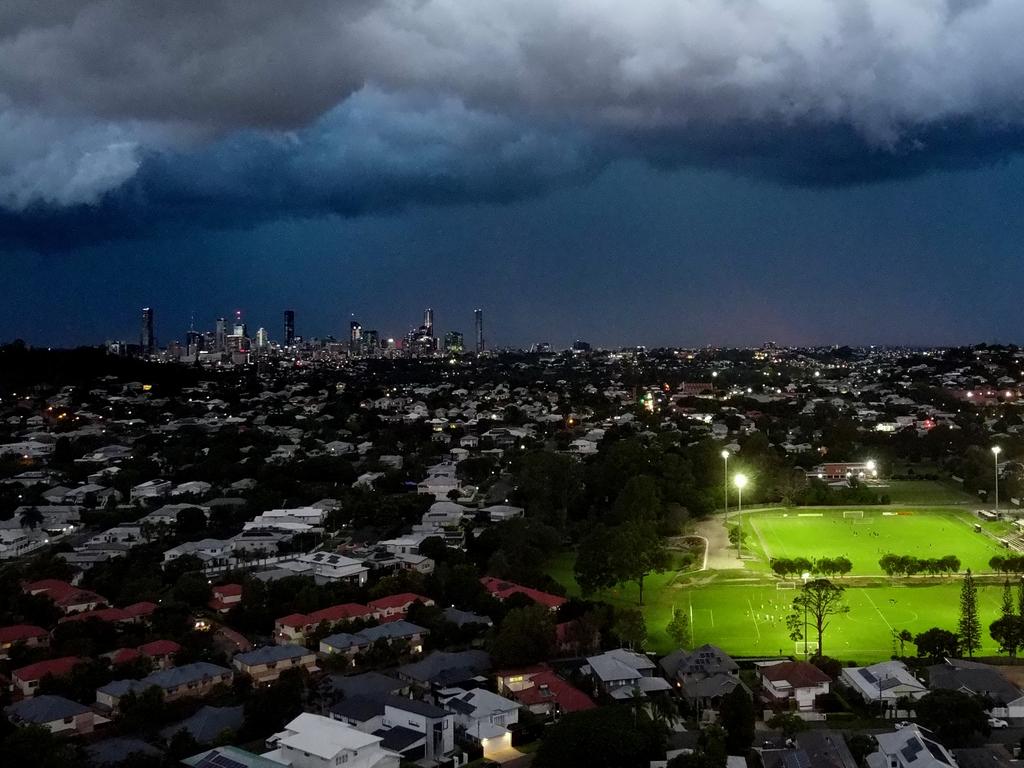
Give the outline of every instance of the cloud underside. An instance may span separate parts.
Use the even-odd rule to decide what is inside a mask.
[[[1008,0],[688,0],[516,0],[367,0],[248,3],[217,0],[148,5],[124,0],[9,0],[0,11],[0,242],[40,248],[60,248],[190,226],[235,227],[283,217],[352,216],[422,204],[510,201],[586,179],[618,159],[640,159],[663,167],[700,166],[799,184],[848,184],[1001,161],[1019,150],[1024,139],[1024,4]]]

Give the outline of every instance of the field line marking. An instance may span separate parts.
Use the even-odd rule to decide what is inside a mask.
[[[894,628],[884,616],[866,590],[862,589],[860,591],[862,592],[871,604],[882,619],[885,624],[889,627],[890,631],[894,631]]]
[[[693,614],[692,597],[690,593],[687,594],[688,599],[690,620],[690,624],[691,646],[695,645],[694,644],[694,623]]]
[[[749,609],[751,613],[751,617],[754,624],[757,636],[758,642],[760,639],[760,634],[758,625],[750,599],[747,599]]]
[[[713,609],[709,608],[705,610],[708,610],[711,626],[711,628],[714,628],[714,624]]]

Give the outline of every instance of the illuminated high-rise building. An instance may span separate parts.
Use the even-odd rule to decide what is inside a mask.
[[[481,354],[485,349],[485,343],[483,325],[483,310],[478,308],[479,309],[474,310],[474,319],[476,343],[476,352]]]
[[[446,352],[450,354],[461,354],[464,350],[464,338],[462,333],[455,331],[449,331],[444,338],[444,347]]]
[[[256,333],[256,347],[261,350],[266,349],[269,345],[269,339],[267,331],[264,327],[259,327]]]
[[[424,313],[424,318],[423,327],[425,331],[425,335],[433,337],[434,335],[433,328],[434,330],[434,312],[432,308],[427,308]]]
[[[226,319],[223,317],[219,317],[216,322],[215,343],[216,351],[221,352],[225,351],[227,342],[226,343],[227,332]]]
[[[350,354],[355,355],[359,354],[361,351],[362,329],[360,323],[353,319],[350,323],[350,335],[349,348]]]
[[[144,354],[150,354],[154,352],[155,348],[155,340],[153,320],[153,310],[149,307],[143,307],[142,312],[140,342],[141,349]]]
[[[294,310],[284,310],[284,346],[290,346],[293,344],[295,336],[295,314]]]

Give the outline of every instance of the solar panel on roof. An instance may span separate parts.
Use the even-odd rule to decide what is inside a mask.
[[[907,743],[900,751],[901,753],[908,762],[913,762],[916,758],[916,757],[924,748],[923,744],[916,738],[911,738]]]
[[[238,761],[218,751],[213,751],[206,756],[197,764],[196,768],[246,768],[245,764]]]
[[[866,668],[861,668],[858,673],[866,680],[870,683],[877,683],[877,678]]]

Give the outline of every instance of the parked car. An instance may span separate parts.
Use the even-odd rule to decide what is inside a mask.
[[[912,725],[912,721],[901,720],[903,721],[898,721],[893,725],[897,729],[901,729]]]
[[[988,720],[989,726],[994,729],[1002,729],[1008,727],[1008,721],[999,718],[991,717]]]

